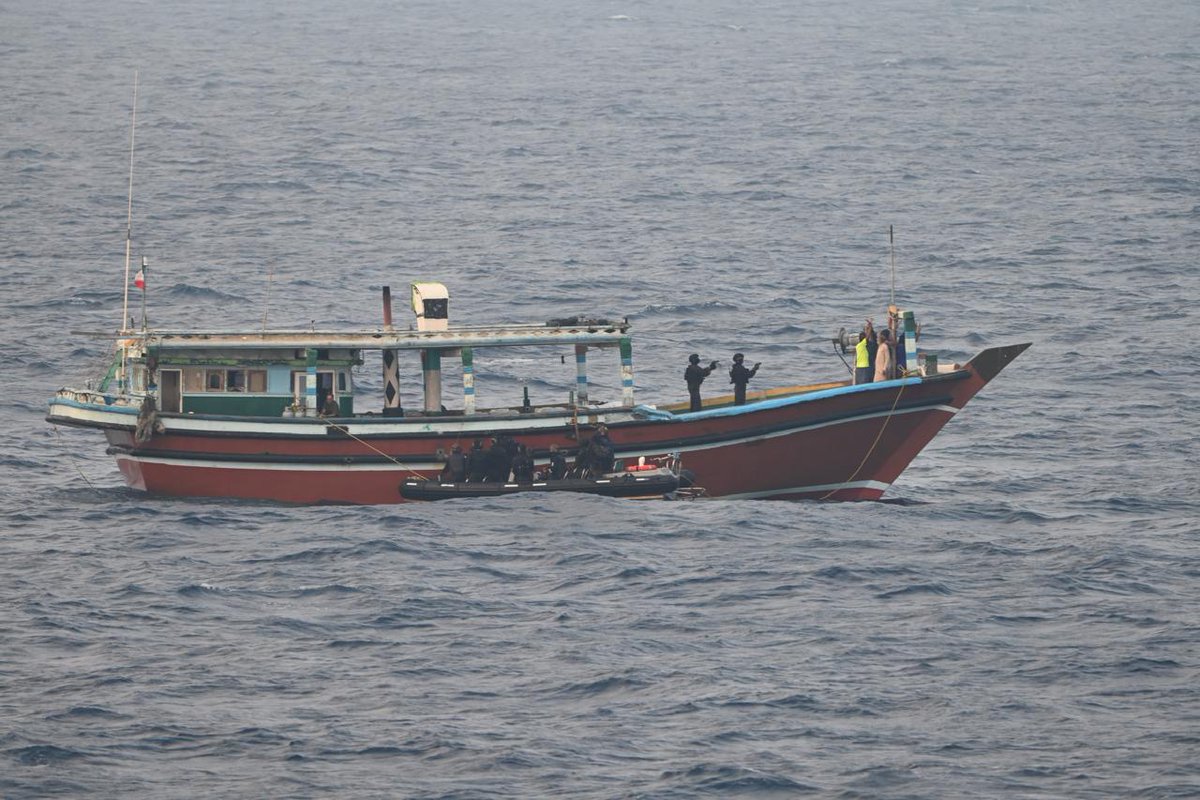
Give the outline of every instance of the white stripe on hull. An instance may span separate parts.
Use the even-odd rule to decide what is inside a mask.
[[[877,418],[906,415],[931,411],[944,411],[954,416],[960,409],[946,405],[935,405],[903,410],[889,411],[858,415],[820,423],[790,427],[784,430],[730,439],[724,439],[711,443],[690,445],[682,449],[685,453],[737,445],[777,438],[785,436]],[[621,451],[621,457],[628,457],[625,451]]]
[[[887,490],[891,484],[873,480],[802,486],[754,492],[736,493],[721,495],[721,499],[744,499],[765,498],[806,493],[827,493],[840,490],[851,489],[872,489],[882,492]]]
[[[407,426],[350,424],[337,426],[354,436],[384,437],[388,435],[413,434],[456,436],[463,438],[490,435],[504,431],[560,430],[567,427],[561,418],[543,420],[531,419],[495,420],[477,419],[451,426],[437,426],[432,421],[416,428],[410,421]],[[168,433],[214,432],[247,435],[270,434],[301,438],[328,439],[326,425],[317,420],[262,424],[240,421],[180,419],[165,419]],[[809,431],[871,419],[940,410],[953,416],[960,410],[950,405],[939,404],[908,409],[881,411],[839,418],[835,420],[786,428],[782,430],[714,442],[687,446],[684,452],[710,449],[787,436],[802,431]],[[118,425],[132,429],[134,425],[129,413],[87,410],[72,408],[71,418],[102,424]],[[634,420],[629,414],[609,415],[602,417],[607,424]],[[670,421],[649,423],[666,431],[681,423]],[[621,451],[622,457],[654,454],[659,451]]]
[[[292,463],[236,461],[220,461],[200,459],[181,459],[150,456],[121,454],[116,456],[117,461],[127,461],[145,464],[155,464],[191,468],[231,470],[256,470],[286,472],[380,472],[441,471],[445,466],[444,462],[426,462],[404,463],[383,462],[360,464],[347,464],[339,462],[315,463]]]

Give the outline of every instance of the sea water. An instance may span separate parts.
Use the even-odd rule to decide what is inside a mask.
[[[185,3],[65,2],[0,6],[0,279],[7,444],[0,460],[0,797],[840,797],[1190,797],[1200,795],[1200,564],[1195,345],[1200,293],[1200,7],[1193,2],[947,0],[741,3],[711,0]],[[764,364],[751,389],[847,377],[830,339],[891,303],[916,311],[923,347],[947,364],[998,344],[1034,343],[946,427],[878,503],[628,502],[591,497],[535,496],[399,507],[317,507],[148,497],[125,488],[100,436],[43,422],[51,393],[102,374],[121,320],[134,70],[139,75],[132,214],[133,261],[148,257],[145,317],[157,327],[372,327],[380,323],[380,287],[392,285],[401,322],[408,281],[444,281],[455,323],[528,322],[575,314],[630,318],[639,401],[679,402],[688,353],[724,362],[703,390],[717,395],[733,351]],[[513,351],[476,354],[480,403],[563,402],[575,379],[569,357]],[[591,359],[595,396],[619,398],[619,364]],[[356,375],[369,395],[381,385],[376,363]],[[411,364],[401,390],[417,404],[419,376]],[[141,325],[142,295],[134,291],[126,313]]]

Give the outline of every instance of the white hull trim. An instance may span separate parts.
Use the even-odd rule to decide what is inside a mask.
[[[845,417],[830,421],[813,424],[790,427],[784,430],[733,439],[723,439],[717,442],[687,446],[682,452],[692,452],[762,441],[800,433],[858,422],[875,418],[891,417],[934,411],[943,411],[953,416],[960,410],[952,406],[939,404],[895,411],[886,411]],[[628,457],[623,450],[619,457]]]
[[[199,459],[179,459],[154,456],[134,456],[126,454],[115,455],[117,462],[125,461],[141,464],[154,464],[193,469],[242,470],[274,471],[287,473],[296,472],[327,472],[334,473],[357,472],[394,472],[398,473],[440,471],[445,467],[444,462],[393,462],[358,464],[330,463],[320,464],[240,461],[222,461]]]
[[[890,488],[891,484],[879,481],[867,480],[842,483],[802,486],[757,492],[740,493],[721,495],[719,499],[748,499],[763,498],[802,493],[825,493],[848,489],[873,489],[883,492]]]

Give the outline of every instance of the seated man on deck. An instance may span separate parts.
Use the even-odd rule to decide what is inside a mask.
[[[328,417],[333,417],[340,416],[340,407],[331,391],[326,397],[319,416]]]

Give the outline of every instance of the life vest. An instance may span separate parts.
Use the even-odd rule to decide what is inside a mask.
[[[870,366],[868,347],[868,341],[864,336],[856,345],[856,367],[864,368]]]

